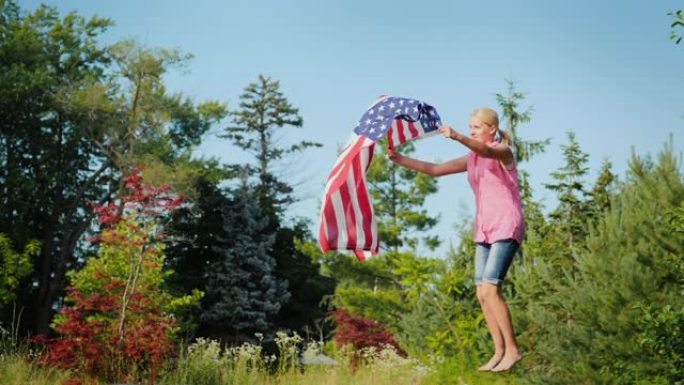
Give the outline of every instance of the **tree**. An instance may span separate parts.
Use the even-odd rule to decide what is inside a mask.
[[[223,230],[217,238],[218,246],[214,247],[220,258],[210,265],[205,274],[206,284],[205,310],[201,317],[205,334],[222,336],[232,342],[249,340],[254,332],[267,332],[272,324],[273,317],[290,298],[290,294],[287,290],[287,283],[275,277],[276,262],[271,253],[276,235],[268,231],[268,218],[262,213],[258,203],[254,198],[254,189],[243,180],[243,184],[236,193],[234,201],[223,208]]]
[[[683,38],[682,36],[677,33],[676,28],[684,28],[684,10],[676,10],[678,11],[667,13],[675,19],[672,23],[671,26],[672,29],[670,38],[675,41],[675,44],[680,44]]]
[[[684,233],[675,231],[668,224],[668,217],[684,201],[684,180],[678,160],[670,142],[661,152],[655,164],[633,154],[627,178],[616,193],[614,202],[598,220],[575,255],[575,264],[564,273],[542,297],[528,303],[524,311],[534,323],[534,347],[528,361],[534,383],[555,384],[580,382],[589,383],[675,383],[684,379],[682,370],[683,342],[679,334],[684,326],[682,291],[682,257],[684,253]]]
[[[523,168],[521,164],[530,160],[534,155],[544,152],[551,139],[539,141],[531,141],[523,139],[519,132],[521,124],[530,122],[533,108],[528,107],[521,111],[521,104],[525,99],[525,94],[517,90],[515,82],[511,80],[506,80],[508,86],[506,94],[497,93],[496,98],[502,113],[502,122],[506,125],[505,129],[511,139],[511,145],[518,168],[518,185],[520,190],[526,226],[525,242],[518,252],[519,255],[524,256],[523,263],[528,266],[533,265],[534,255],[525,253],[531,233],[546,232],[546,222],[542,213],[543,209],[540,203],[534,199],[532,186],[529,181],[529,173]]]
[[[94,215],[86,203],[92,201],[101,204],[120,199],[124,190],[122,176],[128,175],[135,165],[146,163],[145,178],[170,181],[177,190],[185,191],[198,162],[190,158],[191,147],[198,144],[203,133],[225,114],[225,108],[217,102],[196,103],[178,94],[170,95],[166,92],[161,77],[169,66],[182,63],[187,58],[173,51],[144,49],[129,41],[103,47],[96,40],[111,24],[110,20],[94,17],[88,20],[72,12],[62,19],[54,8],[42,6],[30,15],[21,15],[18,6],[11,2],[3,2],[0,53],[0,107],[4,112],[0,119],[0,232],[4,232],[20,249],[32,239],[38,239],[43,247],[34,260],[35,272],[22,283],[20,305],[27,307],[28,327],[46,334],[55,303],[63,293],[65,272],[87,257],[81,247]],[[31,195],[32,200],[16,199]]]
[[[506,95],[498,93],[496,95],[497,101],[502,110],[502,119],[506,124],[506,130],[509,134],[512,142],[511,147],[518,163],[528,160],[536,154],[544,152],[545,148],[549,143],[550,139],[539,141],[533,141],[523,140],[518,133],[518,125],[529,122],[531,118],[532,107],[529,107],[523,111],[519,110],[520,104],[525,98],[525,94],[516,90],[515,82],[511,80],[507,80],[508,87]]]
[[[406,246],[415,251],[421,238],[413,234],[429,232],[437,223],[439,218],[430,216],[423,207],[426,197],[437,192],[437,179],[400,166],[398,166],[387,159],[386,140],[382,139],[376,147],[376,154],[367,173],[368,188],[372,198],[376,218],[378,222],[378,230],[379,238],[385,251],[399,252],[400,247]],[[439,237],[434,235],[424,235],[422,241],[432,251],[439,245]],[[412,143],[407,143],[401,146],[401,151],[406,154],[410,154],[414,148]]]
[[[170,212],[180,205],[183,198],[165,186],[151,186],[142,182],[142,177],[133,169],[132,175],[125,178],[126,194],[119,203],[93,207],[102,231],[90,240],[100,245],[97,256],[88,260],[82,269],[70,271],[69,276],[71,282],[65,304],[53,325],[60,337],[48,340],[48,348],[40,360],[46,363],[72,369],[79,373],[117,382],[129,379],[139,381],[146,376],[153,384],[166,360],[174,353],[173,340],[177,327],[172,314],[181,307],[191,305],[199,301],[202,293],[196,292],[191,296],[175,297],[163,289],[163,283],[168,274],[164,269],[163,225]]]
[[[616,177],[612,171],[612,165],[610,161],[605,158],[602,163],[598,178],[591,191],[591,195],[590,204],[597,213],[596,216],[610,208],[611,202],[614,195],[613,187],[616,181]]]
[[[96,39],[112,22],[96,17],[87,20],[73,13],[61,19],[54,9],[41,5],[32,14],[22,15],[15,2],[7,1],[0,5],[2,20],[0,26],[0,108],[3,112],[0,117],[0,232],[4,232],[16,247],[23,248],[34,238],[41,242],[41,250],[33,259],[34,273],[22,283],[19,307],[27,306],[26,320],[41,333],[47,332],[54,302],[63,284],[64,272],[75,262],[74,251],[81,236],[89,226],[92,217],[86,205],[86,200],[101,201],[107,193],[106,170],[109,165],[85,137],[83,122],[61,98],[65,89],[83,89],[102,80],[109,60],[106,50],[98,46]]]
[[[194,189],[197,193],[194,199],[187,202],[175,211],[167,230],[167,265],[173,273],[168,278],[167,283],[172,293],[176,295],[187,294],[197,290],[203,292],[207,292],[207,281],[205,275],[213,265],[221,259],[221,253],[216,249],[220,245],[218,238],[224,230],[223,213],[230,204],[230,199],[218,186],[218,178],[209,175],[199,178],[195,183]],[[190,340],[196,333],[204,309],[200,307],[182,315],[180,321],[184,323],[184,330]]]
[[[277,143],[276,130],[281,129],[286,126],[301,127],[304,122],[297,109],[293,107],[280,89],[280,82],[260,74],[258,81],[247,86],[240,98],[239,109],[232,113],[233,118],[232,125],[226,127],[224,137],[229,139],[240,148],[252,154],[256,159],[256,163],[238,167],[245,169],[249,174],[259,176],[256,190],[263,208],[273,208],[276,212],[267,214],[274,219],[283,212],[284,206],[292,202],[293,187],[278,176],[274,170],[274,164],[289,154],[300,152],[310,147],[320,147],[321,144],[309,141],[304,141],[285,147],[279,147]]]
[[[586,199],[587,193],[583,179],[588,171],[586,164],[588,160],[588,154],[582,152],[573,132],[568,132],[568,144],[562,146],[565,164],[551,174],[556,183],[545,184],[545,187],[557,193],[559,202],[558,206],[550,215],[555,222],[564,239],[571,249],[579,245],[586,234],[589,209]]]
[[[16,297],[16,290],[21,279],[30,274],[32,269],[31,260],[35,255],[39,253],[40,245],[37,241],[30,242],[21,253],[14,250],[12,243],[5,235],[0,233],[0,306],[3,306],[13,301]]]

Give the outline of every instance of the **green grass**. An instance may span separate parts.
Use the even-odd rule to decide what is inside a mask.
[[[60,385],[68,379],[69,375],[67,372],[55,369],[46,369],[32,364],[24,357],[17,354],[11,354],[7,355],[3,354],[0,357],[0,384],[5,385]]]
[[[400,357],[392,350],[375,351],[367,350],[359,356],[346,349],[327,351],[335,360],[335,365],[308,365],[303,368],[298,362],[296,353],[302,346],[308,358],[322,353],[323,345],[311,342],[304,347],[300,337],[280,334],[276,340],[280,359],[265,355],[260,345],[247,344],[237,347],[222,348],[217,341],[201,339],[189,346],[181,348],[179,355],[169,366],[160,379],[157,385],[461,385],[525,384],[525,374],[522,364],[511,373],[481,373],[476,370],[481,363],[471,359],[459,357],[414,359]],[[15,349],[0,355],[0,385],[62,385],[72,376],[64,370],[44,368],[30,362],[31,352],[26,349]],[[90,379],[81,383],[91,385],[105,385],[97,380]]]

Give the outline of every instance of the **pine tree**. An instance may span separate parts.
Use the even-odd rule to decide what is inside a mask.
[[[278,147],[275,135],[278,129],[288,126],[300,127],[304,124],[297,108],[293,107],[280,89],[280,82],[260,74],[258,82],[248,84],[240,98],[240,108],[232,113],[233,121],[231,126],[226,127],[224,137],[232,140],[234,144],[255,156],[256,164],[238,167],[246,170],[249,174],[258,176],[256,191],[259,197],[262,208],[272,208],[277,210],[273,213],[266,213],[273,219],[283,211],[285,206],[293,201],[292,193],[293,189],[291,185],[276,174],[274,170],[274,164],[288,154],[300,152],[310,147],[320,147],[321,144],[309,141],[302,141],[287,147]]]
[[[425,233],[432,229],[438,222],[438,216],[430,216],[424,208],[425,199],[430,195],[437,192],[437,179],[397,165],[388,160],[385,139],[378,143],[373,161],[367,173],[367,179],[374,206],[375,215],[378,222],[378,230],[381,247],[386,251],[399,252],[400,248],[406,246],[412,250],[416,249],[421,238],[415,234]],[[423,235],[422,239],[424,246],[433,251],[440,243],[438,236],[434,235]],[[405,143],[400,150],[403,154],[411,154],[414,150],[413,143]]]
[[[590,204],[596,213],[596,216],[610,208],[612,198],[614,194],[613,187],[616,181],[616,177],[612,171],[612,165],[610,161],[606,159],[604,159],[596,182],[592,189]]]
[[[684,378],[681,368],[684,349],[684,342],[677,334],[684,329],[684,315],[678,310],[683,308],[681,271],[675,266],[681,266],[684,253],[684,233],[674,231],[667,225],[670,212],[684,203],[684,181],[678,161],[670,143],[659,155],[657,163],[652,164],[646,159],[633,156],[627,181],[617,190],[614,202],[590,230],[582,247],[577,248],[575,265],[559,279],[549,281],[547,295],[528,303],[525,310],[534,326],[534,346],[527,360],[539,384],[596,383],[676,383]]]
[[[550,215],[569,247],[573,248],[580,243],[586,234],[587,216],[589,209],[586,199],[588,194],[585,187],[585,183],[583,179],[587,173],[588,154],[583,153],[572,132],[568,132],[568,144],[560,146],[563,151],[565,164],[551,174],[556,183],[545,184],[545,187],[557,193],[559,203],[557,208]]]
[[[549,144],[550,139],[546,139],[541,141],[533,141],[523,140],[518,133],[518,126],[523,123],[527,123],[531,120],[532,106],[520,112],[520,104],[525,98],[525,94],[516,90],[515,82],[507,79],[508,88],[506,96],[497,92],[496,97],[497,101],[502,110],[502,120],[506,125],[505,129],[511,137],[511,147],[518,163],[525,161],[529,161],[532,156],[545,151],[545,147]]]
[[[271,253],[276,235],[267,231],[269,219],[261,212],[258,202],[254,198],[254,188],[248,187],[244,180],[242,185],[236,193],[233,203],[226,206],[223,213],[223,232],[217,239],[218,245],[214,250],[220,254],[220,259],[209,266],[206,272],[206,282],[205,310],[201,317],[204,328],[202,332],[206,334],[225,337],[229,340],[242,341],[249,339],[253,332],[267,332],[272,323],[272,319],[290,298],[286,283],[275,277],[276,262]]]

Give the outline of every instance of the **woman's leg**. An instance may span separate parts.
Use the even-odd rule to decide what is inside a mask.
[[[476,289],[477,293],[477,297],[480,303],[486,322],[488,328],[495,347],[495,352],[491,359],[485,364],[478,369],[481,371],[488,371],[492,369],[500,362],[504,355],[505,347],[504,339],[498,324],[495,314],[491,308],[485,301],[483,286],[478,284]]]
[[[503,240],[492,243],[490,247],[487,260],[483,270],[481,290],[484,304],[493,315],[504,342],[504,354],[502,358],[491,371],[504,371],[509,369],[522,358],[515,338],[510,311],[504,299],[501,294],[500,287],[516,253],[520,245],[515,240]]]
[[[486,243],[476,243],[475,268],[475,280],[477,297],[482,309],[495,349],[494,354],[490,360],[479,368],[480,371],[489,371],[501,360],[504,354],[504,340],[494,314],[492,310],[486,305],[482,288],[483,277],[488,260],[491,245]]]
[[[484,282],[481,288],[484,299],[484,308],[489,309],[495,319],[496,324],[502,336],[503,342],[505,347],[503,356],[499,362],[492,368],[492,371],[504,371],[509,369],[514,365],[522,358],[515,338],[510,311],[502,296],[498,285]]]

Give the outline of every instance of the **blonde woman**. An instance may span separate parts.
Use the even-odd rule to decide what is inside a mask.
[[[441,164],[430,163],[406,157],[394,151],[389,151],[389,158],[396,163],[419,172],[434,176],[467,172],[468,181],[475,195],[476,213],[474,224],[474,239],[476,243],[475,270],[476,293],[494,344],[495,352],[492,358],[478,369],[482,371],[500,372],[510,370],[522,357],[516,341],[509,309],[501,294],[500,287],[516,252],[521,244],[524,233],[524,221],[518,184],[515,159],[508,142],[508,135],[499,129],[499,119],[495,111],[489,108],[477,108],[469,118],[469,135],[465,135],[446,125],[439,126],[439,132],[446,138],[459,142],[470,150],[468,154]]]

